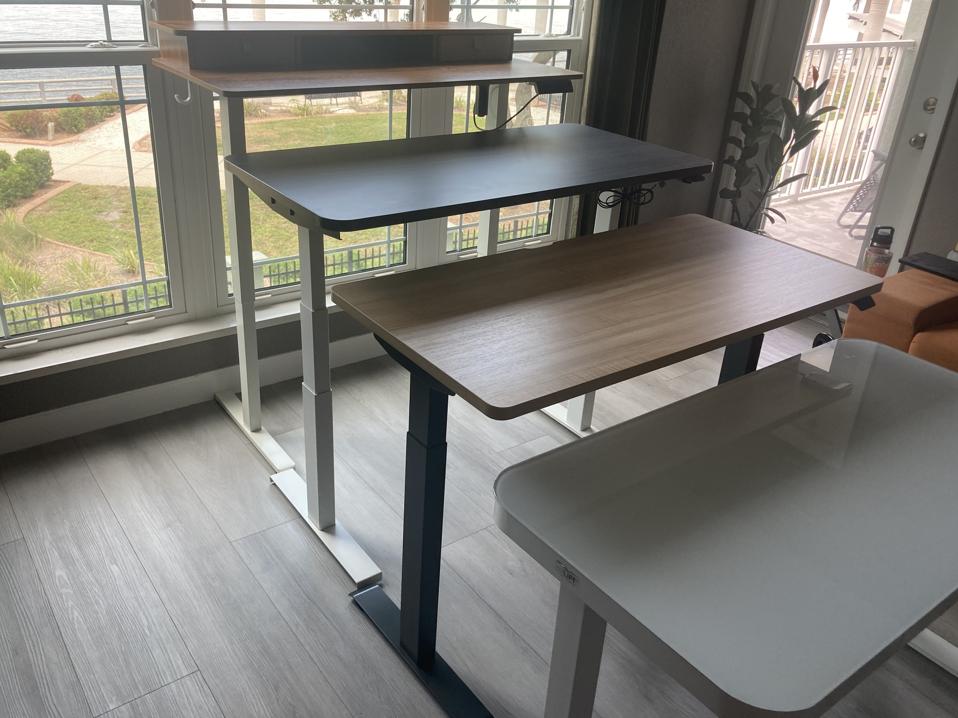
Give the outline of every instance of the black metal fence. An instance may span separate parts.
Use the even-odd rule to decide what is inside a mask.
[[[172,305],[168,278],[148,279],[145,289],[142,283],[132,284],[80,293],[75,293],[13,303],[2,307],[3,317],[3,334],[8,337],[81,324],[88,322],[164,309]]]

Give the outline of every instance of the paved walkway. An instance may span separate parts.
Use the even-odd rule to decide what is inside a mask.
[[[125,186],[129,183],[120,114],[118,115],[62,144],[48,145],[30,142],[27,138],[22,142],[0,141],[0,148],[12,154],[25,147],[35,147],[49,151],[54,165],[54,179],[101,185]],[[152,150],[138,151],[134,149],[132,155],[135,183],[140,186],[156,186]],[[126,115],[132,146],[150,133],[149,118],[146,107],[140,107]]]

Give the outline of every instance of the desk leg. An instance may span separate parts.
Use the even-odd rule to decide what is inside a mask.
[[[763,342],[764,334],[759,334],[747,339],[726,346],[719,378],[719,384],[739,377],[756,370],[760,356]]]
[[[305,477],[294,467],[272,475],[273,482],[290,502],[358,587],[374,584],[381,579],[381,571],[341,523],[336,522],[335,502],[333,424],[329,358],[328,318],[325,300],[323,233],[321,229],[299,228],[301,279],[301,322],[303,373],[302,391],[304,416]]]
[[[237,322],[237,334],[239,349],[240,386],[242,401],[242,426],[249,432],[258,432],[261,427],[261,416],[257,342],[254,307],[255,293],[253,257],[250,217],[249,193],[245,185],[227,171],[226,176],[227,215],[230,244],[232,285]],[[225,155],[246,152],[243,99],[222,97],[220,101],[221,129]]]
[[[559,601],[546,702],[545,718],[575,718],[592,715],[607,623],[582,601],[566,583],[560,585]]]
[[[446,463],[446,428],[449,391],[386,345],[387,352],[411,372],[409,414],[406,450],[401,595],[401,608],[397,608],[379,585],[353,593],[356,604],[368,616],[449,716],[476,718],[490,716],[479,700],[436,652],[436,638],[441,560],[441,543]]]
[[[595,392],[590,392],[584,395],[569,400],[565,406],[557,405],[546,407],[542,412],[579,437],[583,437],[593,433],[592,420],[595,401]],[[611,207],[597,206],[593,231],[597,233],[606,232],[618,225],[619,216],[621,205],[617,204]],[[600,199],[608,199],[608,193],[600,193]]]

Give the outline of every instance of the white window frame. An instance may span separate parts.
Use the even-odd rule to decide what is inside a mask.
[[[152,135],[161,224],[166,252],[166,267],[169,283],[171,307],[140,314],[98,320],[0,340],[0,359],[85,340],[94,332],[99,336],[108,336],[129,331],[132,327],[155,322],[182,321],[186,314],[186,290],[183,280],[178,227],[174,212],[171,166],[172,152],[163,108],[164,98],[156,90],[163,78],[150,62],[158,55],[156,48],[142,46],[135,43],[118,43],[117,47],[108,48],[70,47],[55,47],[28,44],[7,46],[0,50],[0,64],[6,69],[41,68],[142,66]]]

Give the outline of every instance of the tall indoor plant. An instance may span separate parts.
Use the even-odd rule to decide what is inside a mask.
[[[773,223],[776,217],[786,220],[781,211],[768,205],[769,200],[785,186],[803,179],[808,173],[801,173],[782,179],[780,175],[783,166],[803,149],[809,146],[819,133],[824,115],[836,109],[833,105],[812,109],[828,87],[828,79],[817,85],[818,73],[813,69],[813,84],[805,88],[797,78],[793,78],[797,96],[797,105],[787,96],[780,95],[771,84],[752,83],[750,90],[736,93],[736,98],[745,108],[732,113],[731,120],[740,129],[726,138],[727,145],[736,149],[721,162],[731,168],[731,185],[720,190],[719,196],[731,202],[731,223],[735,226],[758,232],[764,218]]]

